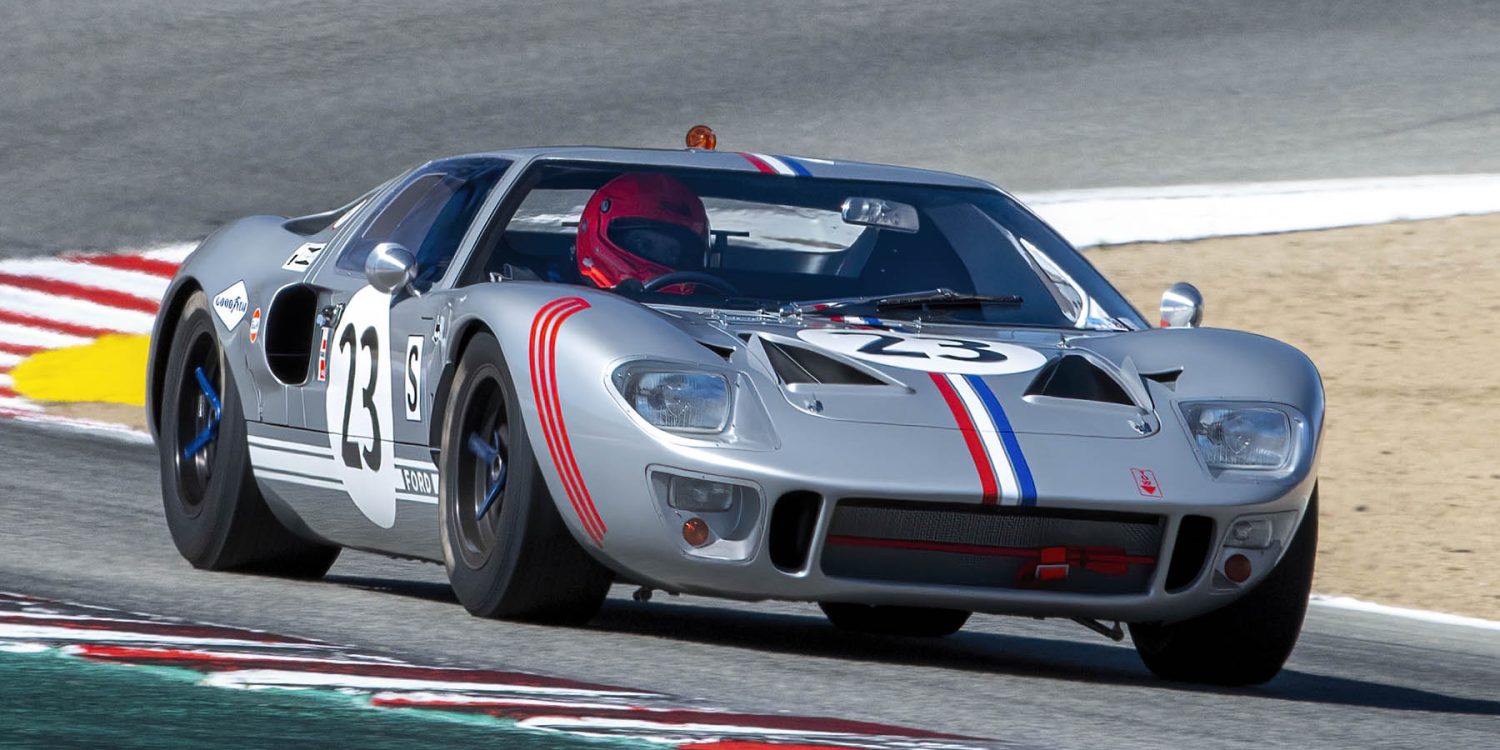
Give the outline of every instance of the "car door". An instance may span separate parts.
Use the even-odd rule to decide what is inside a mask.
[[[436,539],[437,472],[428,448],[431,388],[427,375],[438,353],[432,350],[434,335],[446,309],[445,277],[469,230],[508,167],[506,160],[488,157],[467,157],[433,162],[413,171],[321,261],[309,280],[317,295],[316,366],[288,405],[288,426],[316,435],[322,493],[303,493],[299,516],[314,519],[315,531],[335,542],[430,558]],[[368,284],[362,269],[372,247],[385,241],[401,244],[416,258],[416,276],[409,288],[386,293]]]

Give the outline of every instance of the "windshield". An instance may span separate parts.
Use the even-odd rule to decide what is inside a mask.
[[[819,312],[821,303],[844,314],[969,323],[1107,329],[1147,327],[1144,321],[1078,252],[1013,200],[998,191],[879,182],[801,178],[701,170],[544,163],[529,170],[497,217],[504,231],[487,233],[468,281],[522,279],[600,286],[645,303],[736,310]],[[685,225],[662,225],[660,217],[609,216],[610,200],[593,201],[594,220],[607,228],[591,238],[584,213],[596,191],[623,175],[668,175],[701,201],[708,220],[707,236],[695,237]],[[917,303],[890,303],[891,297],[917,297]],[[936,292],[938,304],[922,304],[923,296]],[[615,212],[621,215],[626,201],[617,198]],[[605,273],[617,264],[622,275]]]

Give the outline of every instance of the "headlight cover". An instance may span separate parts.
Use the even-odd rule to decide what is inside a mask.
[[[723,432],[728,426],[732,408],[732,392],[728,378],[724,374],[686,370],[675,370],[646,363],[632,363],[615,370],[613,381],[627,403],[643,418],[655,427],[675,433],[704,434]]]
[[[1199,454],[1212,471],[1274,471],[1284,468],[1291,460],[1294,444],[1291,421],[1284,410],[1268,405],[1238,404],[1199,402],[1183,404],[1182,409],[1191,436]]]

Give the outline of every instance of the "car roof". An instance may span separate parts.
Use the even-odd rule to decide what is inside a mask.
[[[864,180],[951,187],[959,187],[998,190],[995,185],[980,179],[939,171],[853,161],[750,152],[581,146],[562,146],[506,149],[471,155],[496,157],[519,161],[548,160],[665,167],[676,167],[753,172],[765,171],[758,164],[778,161],[799,167],[813,178]]]

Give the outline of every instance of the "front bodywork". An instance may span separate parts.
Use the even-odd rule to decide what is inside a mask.
[[[579,543],[627,580],[668,590],[736,597],[920,605],[1003,613],[1144,621],[1179,620],[1222,606],[1264,578],[1291,539],[1315,485],[1324,403],[1318,372],[1304,355],[1283,343],[1246,333],[1209,329],[1099,331],[903,323],[646,306],[607,292],[549,283],[509,281],[448,288],[441,282],[421,298],[383,295],[327,262],[381,190],[343,210],[337,224],[252,216],[206,239],[173,281],[153,341],[150,405],[153,428],[165,349],[182,299],[193,290],[245,307],[243,319],[219,315],[216,324],[247,418],[252,462],[262,493],[287,527],[315,539],[406,557],[439,560],[437,442],[450,379],[468,336],[489,331],[505,352],[533,450],[560,514]],[[1290,464],[1272,473],[1215,475],[1194,450],[1180,405],[1200,400],[1271,404],[1288,414],[1297,442]],[[612,377],[622,365],[651,361],[725,374],[735,394],[731,429],[711,438],[670,433],[651,426],[626,403]],[[685,542],[682,525],[692,515],[668,506],[665,483],[672,475],[712,479],[747,489],[733,512],[700,514],[712,529],[708,544]],[[1235,584],[1223,575],[1225,536],[1235,519],[1252,514],[1275,518],[1274,543],[1252,554],[1253,577]],[[312,301],[294,328],[313,349],[304,378],[289,383],[266,336],[286,327],[274,311],[299,294]],[[1114,383],[1125,396],[1101,400],[1046,393],[1037,376],[1064,359]],[[566,158],[754,169],[727,153],[567,150]],[[362,359],[337,357],[343,330],[374,330],[367,353],[390,377],[371,378],[368,415],[349,406],[342,384],[365,381]],[[884,167],[816,162],[814,175],[977,185],[965,178]],[[858,375],[845,382],[787,377],[787,348],[815,353]],[[492,212],[521,167],[550,151],[500,153],[517,164],[485,209]],[[975,367],[962,361],[979,348],[1005,353],[1001,367]],[[457,268],[476,240],[477,225],[461,247]]]
[[[1282,343],[1246,333],[1206,329],[1097,333],[930,325],[903,340],[986,341],[1033,351],[1044,364],[1064,356],[1087,356],[1121,379],[1134,377],[1149,403],[1148,409],[1025,394],[1045,364],[1009,374],[968,376],[881,365],[820,350],[877,376],[879,384],[786,384],[766,354],[765,342],[808,345],[808,331],[837,332],[866,340],[893,332],[813,319],[762,320],[692,312],[650,310],[609,294],[571,291],[573,313],[541,329],[547,341],[532,341],[534,322],[545,322],[559,290],[545,285],[503,284],[474,291],[459,308],[461,318],[531,321],[498,332],[507,352],[556,351],[553,363],[511,359],[519,389],[531,392],[533,367],[545,367],[543,405],[555,400],[560,409],[544,418],[534,391],[521,397],[532,439],[560,509],[582,543],[633,580],[670,590],[729,596],[942,606],[993,612],[1147,620],[1182,618],[1222,605],[1265,575],[1294,531],[1314,486],[1323,408],[1320,381],[1308,358]],[[647,426],[610,384],[616,367],[642,358],[726,372],[735,382],[734,435],[703,440]],[[1255,478],[1214,476],[1193,449],[1178,405],[1204,399],[1267,402],[1287,406],[1299,438],[1291,465]],[[760,500],[732,518],[710,518],[716,541],[699,549],[683,541],[682,525],[690,515],[666,505],[659,474],[705,476],[752,487]],[[1223,578],[1222,534],[1242,515],[1280,513],[1277,544],[1257,561],[1254,578],[1238,585]],[[772,559],[771,518],[778,501],[814,498],[815,522],[801,562],[779,565]],[[1180,525],[1188,516],[1211,521],[1210,539],[1184,582],[1167,585]],[[1027,579],[1041,560],[1023,548],[1067,547],[1073,585]],[[997,401],[1010,429],[983,434],[981,407],[952,409],[950,399],[967,385],[959,400]],[[548,431],[570,444],[573,460],[550,453]]]

